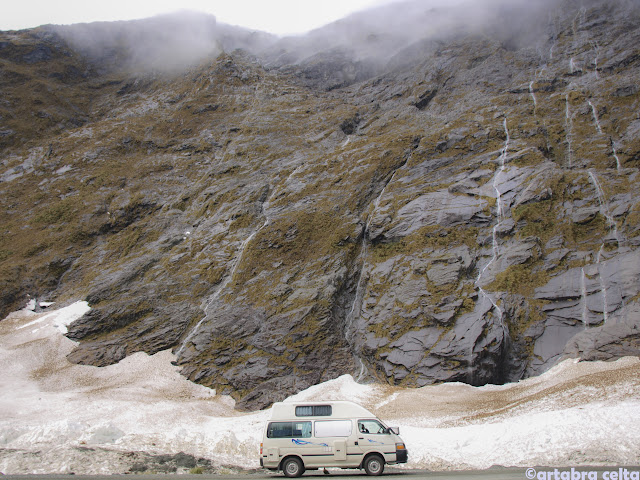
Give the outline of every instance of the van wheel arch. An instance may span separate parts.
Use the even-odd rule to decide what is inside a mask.
[[[290,455],[282,459],[280,465],[280,469],[286,477],[293,478],[300,477],[305,471],[304,463],[301,458],[295,455]]]
[[[367,475],[372,476],[378,476],[382,474],[384,470],[385,462],[384,457],[377,453],[369,453],[364,459],[361,466],[365,471]]]

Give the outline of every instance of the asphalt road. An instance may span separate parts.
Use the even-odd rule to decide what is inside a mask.
[[[552,467],[516,468],[494,468],[478,471],[458,471],[436,472],[420,470],[399,470],[388,467],[380,480],[559,480],[634,480],[640,471],[640,467],[582,467],[573,469],[569,467],[556,469]],[[146,480],[270,480],[287,478],[280,473],[271,473],[261,472],[253,474],[231,475],[161,475],[147,474],[141,475],[141,479]],[[138,475],[6,475],[0,476],[0,480],[117,480],[132,479]],[[345,470],[331,470],[330,475],[325,475],[320,471],[307,471],[301,479],[328,479],[332,477],[337,477],[341,480],[364,480],[368,478],[364,472]],[[628,472],[634,472],[634,476],[624,477],[624,469]]]

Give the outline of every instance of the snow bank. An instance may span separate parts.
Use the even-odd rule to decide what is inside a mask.
[[[130,451],[158,454],[185,453],[244,468],[259,467],[258,446],[269,411],[242,414],[234,410],[234,400],[186,380],[179,373],[179,368],[170,364],[174,357],[168,350],[152,356],[137,352],[116,365],[102,368],[69,364],[66,358],[75,343],[63,336],[67,325],[90,309],[83,301],[55,311],[37,314],[26,309],[9,315],[0,325],[0,473],[57,473],[100,474],[123,473],[130,468]],[[409,467],[436,469],[485,468],[498,464],[507,466],[611,464],[634,464],[640,447],[640,374],[640,363],[636,357],[608,363],[580,363],[567,360],[540,377],[505,386],[472,387],[462,384],[448,384],[411,390],[379,385],[359,385],[349,374],[298,393],[287,400],[298,401],[347,399],[363,404],[388,423],[399,426],[410,453]]]

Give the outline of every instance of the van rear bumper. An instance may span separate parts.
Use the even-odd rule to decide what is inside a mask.
[[[276,463],[267,464],[267,457],[265,456],[261,456],[260,459],[260,467],[269,470],[273,471],[277,471],[279,469],[279,465]]]

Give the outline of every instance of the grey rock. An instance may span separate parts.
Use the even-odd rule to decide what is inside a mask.
[[[540,201],[548,200],[552,197],[553,193],[549,187],[541,187],[544,183],[531,182],[517,197],[514,203],[513,207],[516,208],[521,205],[525,205],[529,203],[542,202]],[[543,179],[538,179],[539,181]]]
[[[561,249],[554,250],[544,258],[545,264],[544,268],[547,270],[551,270],[557,267],[563,259],[565,259],[570,252],[570,249],[565,249],[559,248]]]
[[[398,211],[397,220],[383,232],[381,226],[385,223],[379,218],[384,212],[377,214],[372,221],[371,238],[375,239],[382,235],[388,239],[405,237],[423,226],[432,226],[437,225],[448,227],[466,223],[485,223],[482,213],[487,204],[485,200],[475,197],[453,195],[447,192],[436,192],[424,195],[409,203]]]
[[[601,326],[587,329],[572,337],[566,344],[562,352],[563,358],[579,358],[586,361],[605,361],[617,359],[626,356],[640,356],[640,308],[637,302],[626,306],[626,310],[620,319],[615,318]]]
[[[478,188],[478,184],[474,181],[468,178],[451,185],[448,189],[449,193],[456,194],[473,194],[476,190]]]
[[[626,299],[634,298],[640,288],[637,282],[640,274],[640,267],[637,254],[629,253],[595,264],[590,264],[583,268],[574,268],[554,278],[544,287],[536,290],[536,298],[552,301],[544,307],[547,317],[544,333],[537,339],[534,349],[535,356],[529,368],[533,375],[544,371],[569,352],[577,356],[579,350],[581,358],[594,358],[600,355],[599,350],[616,351],[616,347],[609,344],[624,345],[617,351],[626,352],[635,345],[634,334],[627,328],[630,324],[634,330],[639,319],[635,304],[626,305]],[[601,331],[607,333],[602,342],[594,342],[588,347],[589,339],[595,338]],[[627,327],[611,327],[623,322]],[[569,349],[565,353],[565,345]]]
[[[589,222],[593,220],[600,212],[600,207],[586,207],[584,208],[577,209],[572,213],[571,218],[574,223],[580,224],[584,224]]]
[[[479,283],[483,287],[489,284],[495,280],[497,275],[505,271],[513,266],[525,264],[532,259],[540,256],[541,250],[538,239],[534,237],[529,237],[520,241],[515,241],[511,240],[505,243],[500,243],[498,248],[499,250],[499,256],[494,260],[489,260],[489,263],[482,267],[483,273]]]
[[[461,265],[458,263],[437,263],[427,271],[427,276],[431,282],[438,286],[456,282],[458,281],[460,275]]]

